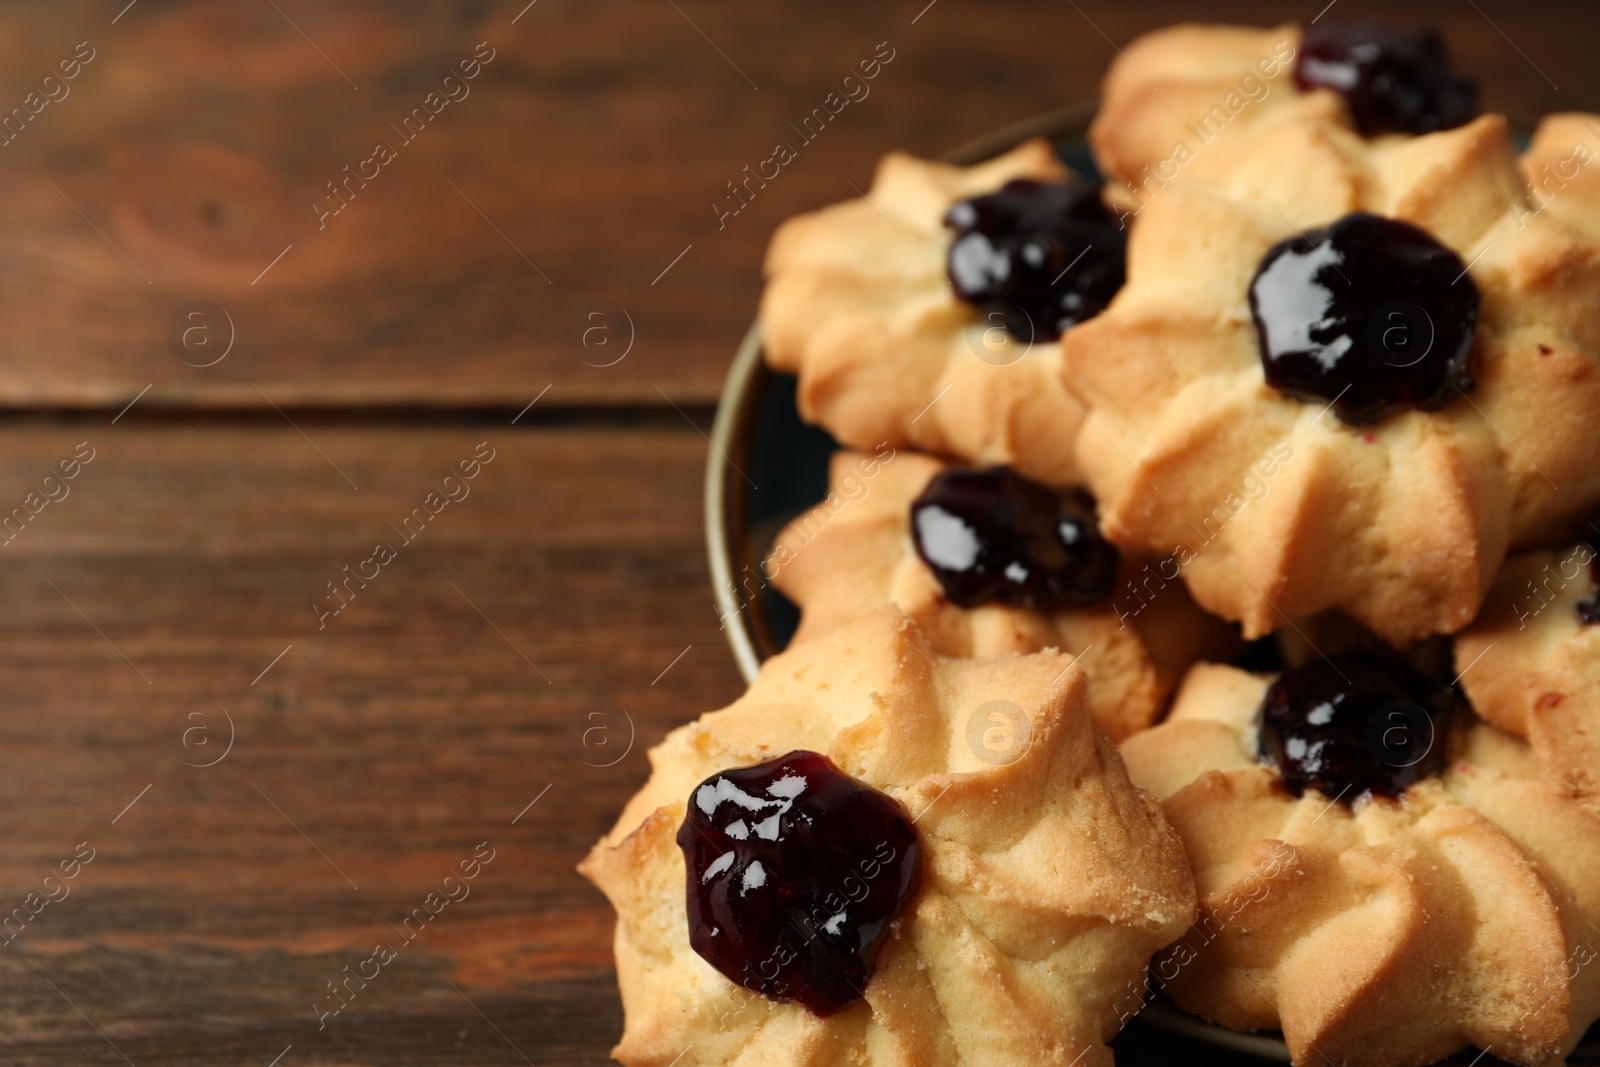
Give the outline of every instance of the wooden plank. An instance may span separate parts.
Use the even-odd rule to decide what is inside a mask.
[[[0,672],[9,700],[0,722],[0,920],[20,908],[38,914],[0,927],[0,1056],[7,1064],[75,1065],[283,1064],[602,1064],[622,1025],[610,951],[611,910],[572,868],[648,774],[643,752],[673,726],[736,697],[740,686],[710,605],[698,510],[703,441],[689,428],[516,428],[488,422],[426,428],[204,421],[184,426],[38,418],[0,429],[0,508],[38,508],[0,549]],[[320,631],[313,601],[382,540],[397,553]],[[1145,1032],[1129,1032],[1122,1044],[1146,1061],[1225,1062]],[[409,543],[390,529],[435,490],[458,495]],[[444,484],[444,476],[483,443],[494,456],[469,482]],[[492,850],[470,881],[444,880]],[[60,461],[92,456],[71,478],[60,478]],[[381,942],[395,953],[385,965],[369,962]]]
[[[524,1063],[512,1043],[538,1064],[599,1063],[621,1027],[610,964],[610,908],[571,868],[645,776],[644,750],[684,718],[732,699],[740,688],[710,605],[698,508],[703,442],[694,431],[515,429],[502,424],[404,428],[287,425],[111,426],[99,419],[37,422],[0,430],[0,501],[8,507],[46,489],[57,495],[0,552],[0,670],[10,699],[0,723],[0,801],[8,847],[0,851],[0,911],[18,907],[85,841],[94,859],[0,949],[8,996],[0,1017],[6,1063],[123,1063],[112,1043],[134,1063],[266,1063],[292,1043],[286,1063]],[[383,540],[397,556],[319,632],[311,602]],[[396,928],[484,841],[494,858],[408,945]],[[327,985],[360,968],[383,940],[399,953],[336,1017]],[[409,545],[391,529],[432,490],[462,492],[470,495],[445,505]],[[71,481],[43,484],[42,475],[87,440],[94,457]],[[486,440],[495,457],[469,482],[443,485],[444,476]]]
[[[1258,1],[1072,5],[1033,0],[998,9],[961,0],[725,6],[655,0],[379,4],[376,0],[154,3],[33,4],[0,12],[0,110],[23,104],[34,89],[70,95],[42,106],[0,154],[0,404],[119,407],[149,385],[143,404],[247,407],[380,404],[520,407],[550,384],[549,404],[708,402],[755,307],[765,238],[782,218],[864,188],[876,157],[895,146],[933,154],[1006,123],[1091,96],[1117,42],[1180,18],[1272,22],[1300,12]],[[1406,19],[1440,23],[1463,67],[1483,77],[1488,104],[1523,115],[1600,105],[1600,74],[1584,51],[1600,27],[1600,12],[1547,0],[1477,6],[1436,0],[1407,7]],[[850,104],[736,215],[720,223],[714,205],[782,140],[882,43],[894,52],[860,101]],[[495,57],[409,142],[394,129],[484,40]],[[371,157],[381,141],[396,157],[345,187],[349,204],[331,218],[327,185]],[[41,83],[82,41],[95,56],[70,83]],[[227,357],[209,368],[185,365],[168,340],[169,323],[189,333],[188,363],[208,362],[233,335]],[[1391,5],[1345,0],[1336,15],[1388,15]],[[188,320],[191,301],[208,301],[227,314]]]

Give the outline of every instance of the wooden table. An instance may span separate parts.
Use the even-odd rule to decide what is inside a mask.
[[[763,242],[784,215],[849,195],[891,146],[934,154],[1005,123],[1091,96],[1116,42],[1176,19],[1308,20],[1319,7],[1242,2],[1062,3],[708,4],[703,0],[400,2],[97,2],[11,5],[0,17],[0,108],[25,107],[0,144],[0,407],[0,516],[24,509],[0,537],[0,672],[9,701],[0,722],[0,907],[31,915],[0,929],[0,1059],[9,1064],[601,1064],[621,1025],[609,954],[610,910],[571,868],[645,776],[644,750],[678,722],[730,701],[741,689],[711,606],[699,511],[705,430],[725,366],[757,300]],[[1482,75],[1488,104],[1522,115],[1600,105],[1600,75],[1589,54],[1600,12],[1551,2],[1408,5],[1444,26],[1462,65]],[[714,202],[882,41],[896,58],[797,162],[720,228]],[[400,923],[477,853],[471,889],[406,942]],[[387,941],[404,946],[335,1016],[330,989]],[[1125,1062],[1172,1056],[1129,1036]],[[1341,17],[1391,6],[1342,0]]]

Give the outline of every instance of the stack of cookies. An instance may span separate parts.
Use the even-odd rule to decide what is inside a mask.
[[[1525,1067],[1561,1063],[1600,1013],[1600,524],[1600,116],[1550,115],[1522,148],[1502,116],[1484,113],[1434,33],[1322,20],[1268,31],[1185,25],[1135,41],[1108,74],[1090,144],[1103,181],[1070,173],[1042,140],[970,168],[889,155],[866,197],[786,222],[772,241],[762,313],[768,365],[797,375],[800,412],[842,443],[831,474],[841,506],[800,520],[777,540],[766,573],[802,610],[800,630],[736,703],[677,730],[651,753],[652,777],[581,867],[617,908],[616,954],[627,1023],[615,1056],[626,1065],[1106,1065],[1108,1040],[1155,997],[1233,1031],[1280,1030],[1294,1063],[1418,1067],[1470,1049]]]

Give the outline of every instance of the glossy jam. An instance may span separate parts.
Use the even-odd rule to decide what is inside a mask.
[[[1412,783],[1437,773],[1444,766],[1448,727],[1458,699],[1452,687],[1431,679],[1400,660],[1367,652],[1352,652],[1283,673],[1267,690],[1260,713],[1259,757],[1277,769],[1287,790],[1299,797],[1309,788],[1348,804],[1364,796],[1398,797]]]
[[[911,506],[912,535],[917,552],[937,577],[951,603],[968,608],[995,602],[1021,607],[1052,608],[1097,603],[1110,593],[1118,562],[1117,550],[1099,532],[1092,499],[1081,493],[1061,495],[1005,467],[976,470],[948,470],[935,476]]]
[[[946,215],[945,224],[957,232],[948,256],[948,276],[958,296],[983,310],[986,323],[1002,325],[1023,341],[1055,339],[1068,328],[1101,312],[1123,284],[1125,272],[1125,234],[1101,201],[1099,183],[1075,178],[1063,183],[1043,183],[1026,179],[1011,180],[997,192],[955,203]]]
[[[1456,72],[1449,63],[1439,34],[1431,29],[1398,29],[1370,22],[1340,22],[1327,19],[1306,28],[1295,70],[1295,82],[1301,90],[1324,88],[1340,92],[1359,131],[1368,136],[1383,133],[1427,133],[1463,125],[1479,113],[1476,83]]]
[[[1345,423],[1367,425],[1405,409],[1436,410],[1475,385],[1468,371],[1480,303],[1477,289],[1461,258],[1422,229],[1403,221],[1355,212],[1325,227],[1282,241],[1267,252],[1249,287],[1249,300],[1267,383],[1284,394],[1311,402],[1330,404]]]
[[[688,928],[693,949],[729,979],[773,999],[798,1001],[820,1017],[835,1013],[861,997],[893,923],[906,909],[920,884],[920,845],[913,827],[897,801],[841,773],[826,757],[814,752],[794,751],[772,761],[716,774],[695,789],[676,839],[686,859]]]

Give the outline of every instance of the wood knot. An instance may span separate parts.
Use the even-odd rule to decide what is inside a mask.
[[[113,210],[117,225],[136,244],[152,251],[148,259],[184,275],[199,276],[211,284],[233,280],[243,285],[293,239],[296,227],[285,191],[278,177],[258,161],[220,146],[197,141],[126,148],[113,154]]]

